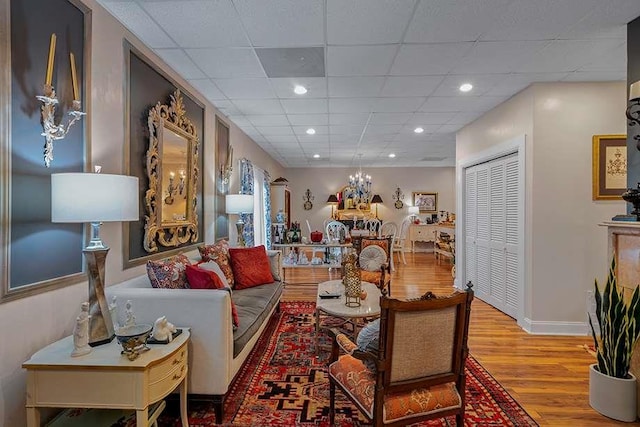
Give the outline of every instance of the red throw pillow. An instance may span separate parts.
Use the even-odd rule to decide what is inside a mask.
[[[230,288],[226,287],[220,278],[215,272],[198,267],[198,265],[186,265],[186,274],[189,285],[193,289],[224,289],[231,292]],[[233,300],[231,300],[232,320],[234,327],[237,328],[239,324],[239,317],[238,312]]]
[[[233,271],[234,281],[235,282],[234,289],[243,289],[274,282],[274,279],[272,274],[268,257],[264,245],[250,248],[230,248],[229,251],[231,267]]]

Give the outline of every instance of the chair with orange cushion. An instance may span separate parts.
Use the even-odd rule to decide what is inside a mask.
[[[467,340],[473,291],[470,282],[466,291],[439,298],[429,292],[417,300],[402,301],[381,296],[380,301],[381,312],[377,351],[368,346],[363,350],[342,334],[335,333],[329,370],[330,388],[330,425],[335,425],[335,395],[337,386],[375,426],[398,426],[455,415],[458,427],[464,425],[465,391],[465,364],[468,353]],[[339,356],[340,349],[347,354]]]
[[[390,259],[392,239],[390,236],[386,238],[368,238],[362,239],[361,248],[359,255],[359,265],[361,272],[361,279],[367,282],[374,283],[379,288],[386,291],[389,296],[391,293],[391,278]],[[370,250],[370,246],[376,247]]]

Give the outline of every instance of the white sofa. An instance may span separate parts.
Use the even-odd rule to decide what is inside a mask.
[[[159,317],[165,315],[169,321],[178,327],[189,327],[191,331],[191,340],[189,352],[189,364],[188,389],[190,394],[206,395],[214,401],[217,421],[223,419],[223,407],[224,397],[234,377],[253,348],[272,315],[279,307],[282,285],[280,281],[247,289],[233,291],[233,299],[240,317],[240,326],[233,331],[230,293],[225,290],[179,289],[157,289],[152,287],[146,274],[118,284],[107,287],[105,291],[108,301],[112,301],[112,297],[116,295],[117,311],[117,319],[124,319],[126,301],[131,300],[137,323],[153,323]]]

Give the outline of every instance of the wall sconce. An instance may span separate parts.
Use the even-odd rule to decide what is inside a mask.
[[[56,35],[54,32],[51,36],[50,45],[44,89],[44,95],[39,95],[35,97],[43,103],[41,109],[41,113],[43,128],[43,132],[41,135],[45,137],[44,154],[44,161],[47,168],[49,167],[53,158],[53,141],[63,139],[66,135],[73,124],[87,114],[82,112],[77,80],[74,54],[70,52],[70,62],[72,79],[73,95],[72,110],[67,113],[70,117],[66,124],[55,124],[55,111],[58,100],[54,89],[52,85],[53,67],[54,63],[56,39]]]
[[[392,196],[394,200],[395,200],[394,205],[396,209],[402,209],[404,205],[402,200],[403,200],[405,196],[404,195],[399,187],[397,187],[393,195]]]
[[[327,204],[331,204],[332,209],[331,218],[334,219],[335,219],[334,208],[334,206],[338,204],[340,202],[335,194],[331,194],[328,198],[327,200]]]
[[[380,195],[376,194],[372,197],[371,204],[375,204],[376,210],[376,219],[378,219],[378,204],[383,202]]]
[[[314,199],[314,197],[311,192],[310,189],[306,189],[306,190],[303,196],[304,204],[303,203],[304,210],[311,210],[313,206],[312,202]]]
[[[224,185],[228,185],[230,181],[231,174],[233,170],[232,163],[233,165],[233,146],[229,145],[227,158],[225,162],[220,164],[220,179]]]
[[[167,195],[164,200],[166,204],[173,204],[176,193],[182,196],[186,199],[185,182],[186,175],[184,170],[180,170],[179,173],[180,177],[180,181],[178,185],[174,185],[175,178],[175,174],[172,170],[169,174],[169,183],[167,189]]]
[[[636,81],[635,83],[631,84],[629,91],[629,98],[630,104],[626,111],[626,116],[630,121],[629,126],[640,126],[640,81]],[[633,138],[636,142],[636,148],[640,151],[640,134],[636,132],[636,134]]]

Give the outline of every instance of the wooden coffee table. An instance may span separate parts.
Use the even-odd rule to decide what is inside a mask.
[[[330,280],[318,284],[318,292],[316,302],[316,309],[315,313],[316,317],[316,332],[315,336],[316,352],[319,353],[319,337],[321,330],[326,327],[323,323],[322,316],[336,318],[343,321],[328,326],[339,326],[352,325],[352,339],[355,339],[359,330],[362,326],[365,320],[379,317],[380,313],[380,308],[379,304],[381,293],[375,284],[362,281],[362,288],[367,294],[366,299],[360,301],[361,305],[357,307],[350,307],[345,304],[344,286],[341,280]],[[320,295],[337,293],[340,292],[339,298],[321,298]]]

